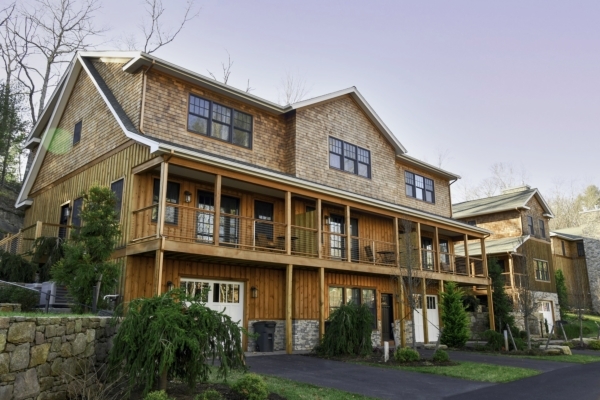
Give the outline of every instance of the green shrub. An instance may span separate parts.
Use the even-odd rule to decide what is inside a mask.
[[[487,347],[492,350],[496,351],[500,351],[502,347],[504,344],[504,339],[502,334],[497,332],[493,330],[488,330],[484,332],[483,331],[483,336],[487,341]]]
[[[1,250],[0,251],[0,280],[12,282],[29,283],[33,283],[35,278],[36,268],[35,266],[20,255],[14,254]]]
[[[593,350],[600,350],[600,340],[593,340],[588,343],[588,347]]]
[[[516,350],[517,350],[521,351],[525,349],[527,345],[525,340],[518,337],[517,336],[514,340],[516,346]],[[509,347],[514,349],[512,343],[512,342],[509,338]]]
[[[396,360],[400,362],[412,362],[419,361],[420,357],[419,353],[415,350],[411,348],[406,347],[406,348],[398,348],[394,354],[395,361]]]
[[[217,378],[226,378],[231,369],[239,368],[244,369],[244,352],[242,348],[242,333],[246,331],[224,313],[215,311],[187,297],[182,290],[176,289],[159,296],[134,299],[129,303],[127,313],[120,323],[120,327],[113,341],[113,346],[109,355],[111,370],[115,376],[122,372],[127,378],[129,392],[135,384],[143,388],[144,395],[149,392],[155,381],[165,373],[171,378],[178,378],[187,383],[190,387],[194,387],[198,381],[207,382],[210,372],[210,365],[217,358],[220,362],[217,371]]]
[[[244,395],[249,400],[263,400],[267,399],[269,393],[266,384],[261,376],[251,373],[246,374],[233,385],[232,386],[233,390],[240,394]]]
[[[561,343],[562,346],[566,346],[570,348],[573,348],[574,347],[574,343],[570,341],[565,342]]]
[[[203,392],[195,397],[194,400],[219,400],[223,399],[222,394],[217,391],[213,389],[208,389]]]
[[[528,339],[527,338],[527,332],[523,330],[522,330],[518,332],[518,337],[524,340]]]
[[[170,398],[164,390],[160,390],[162,391],[154,391],[147,394],[144,398],[144,400],[170,400],[173,398]]]
[[[0,303],[14,303],[21,304],[21,311],[26,312],[30,311],[39,305],[40,300],[40,296],[39,292],[18,287],[10,285],[0,287]]]
[[[444,327],[440,338],[440,342],[450,347],[460,348],[464,346],[469,338],[469,321],[462,299],[464,292],[459,288],[455,282],[447,282],[445,285],[445,290],[441,295],[441,320]]]
[[[449,357],[448,353],[442,349],[437,349],[434,354],[432,360],[435,362],[447,362],[450,360]]]
[[[329,318],[329,325],[321,343],[316,349],[317,353],[323,356],[330,357],[344,355],[368,355],[372,350],[371,332],[372,334],[373,315],[370,310],[366,305],[357,305],[353,303],[341,306],[332,313]]]
[[[568,338],[579,338],[580,334],[579,322],[575,321],[574,323],[571,323],[563,326],[566,334]],[[583,328],[583,335],[588,335],[592,333],[592,331],[589,327],[584,325]]]

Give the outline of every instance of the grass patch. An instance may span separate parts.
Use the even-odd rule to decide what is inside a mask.
[[[583,317],[583,337],[597,337],[598,333],[598,326],[595,322],[600,323],[600,316],[594,315],[585,314]],[[564,327],[568,338],[572,339],[575,338],[579,338],[579,322],[576,314],[570,313],[566,313],[566,320],[570,323]],[[559,328],[557,334],[563,335]]]
[[[458,365],[450,366],[427,366],[417,367],[394,365],[388,365],[367,363],[366,365],[388,368],[447,376],[457,378],[484,382],[499,383],[503,383],[538,375],[539,371],[531,369],[516,367],[502,366],[482,363],[468,362],[459,362]]]
[[[600,362],[600,356],[587,355],[583,354],[574,354],[572,355],[558,355],[536,356],[517,355],[509,357],[515,357],[546,361],[551,361],[572,363],[587,364],[596,362]]]
[[[330,388],[316,386],[311,384],[299,382],[277,377],[265,375],[261,375],[264,379],[270,392],[276,393],[284,397],[289,400],[338,400],[350,399],[365,400],[370,400],[374,398],[352,393]],[[241,378],[243,373],[239,371],[232,371],[228,378],[226,384],[231,385]],[[224,383],[216,378],[216,373],[213,373],[209,381],[211,383]]]
[[[32,318],[47,317],[52,318],[52,317],[56,318],[77,317],[97,317],[97,315],[91,314],[86,314],[64,313],[46,313],[41,311],[39,312],[0,312],[0,317],[19,317]]]

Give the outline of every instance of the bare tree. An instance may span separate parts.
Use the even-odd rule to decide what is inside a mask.
[[[226,51],[228,55],[227,65],[223,62],[221,63],[223,76],[222,77],[222,83],[227,84],[232,71],[231,70],[232,67],[234,63],[231,59],[230,53],[226,50]],[[220,80],[216,77],[214,73],[209,70],[207,70],[209,74],[214,80],[218,81]],[[249,79],[248,81],[248,88],[249,86]],[[247,92],[249,91],[248,89]]]
[[[309,92],[309,90],[306,85],[306,80],[302,76],[293,74],[287,71],[285,77],[280,82],[278,86],[278,102],[282,105],[292,104],[303,100]]]
[[[412,331],[412,347],[416,350],[415,314],[419,299],[416,295],[420,280],[414,276],[415,270],[419,269],[418,254],[418,239],[414,230],[414,225],[412,221],[404,219],[400,219],[400,228],[402,232],[400,239],[400,261],[399,266],[396,270],[394,275],[403,287],[403,290],[406,295],[407,301],[411,314],[411,319],[413,324]],[[404,318],[404,310],[400,310],[401,318]],[[404,336],[404,331],[400,333]],[[405,271],[406,277],[403,276]]]
[[[198,16],[200,10],[195,10],[195,4],[194,0],[188,0],[182,17],[179,24],[176,28],[164,27],[162,18],[166,10],[161,0],[145,0],[145,9],[147,16],[144,18],[140,27],[144,36],[144,52],[150,54],[174,41],[187,23]],[[127,40],[131,46],[135,44],[135,40],[130,37]]]
[[[463,183],[458,185],[462,187],[462,193],[465,201],[494,196],[500,194],[502,190],[524,184],[527,180],[527,174],[523,167],[518,169],[509,163],[497,162],[490,166],[489,170],[492,175],[473,186],[469,186]]]
[[[530,265],[533,261],[529,256],[526,243],[521,240],[518,247],[520,253],[514,256],[514,263],[516,294],[516,301],[517,309],[523,316],[525,330],[527,334],[527,349],[531,350],[531,336],[530,321],[539,308],[539,300],[536,292],[533,287],[533,278],[530,273],[532,269],[532,265]]]
[[[572,270],[572,291],[568,297],[570,301],[570,307],[576,312],[579,325],[579,333],[580,345],[583,346],[583,318],[585,310],[588,308],[590,299],[590,288],[588,275],[584,264],[577,263]]]

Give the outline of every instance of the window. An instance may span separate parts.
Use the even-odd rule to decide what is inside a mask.
[[[180,184],[175,182],[168,181],[167,184],[166,203],[177,204],[179,203]],[[167,206],[165,210],[165,218],[164,222],[171,224],[178,224],[178,213],[179,211],[177,207]],[[154,179],[153,194],[153,204],[158,204],[159,200],[160,190],[160,179]],[[157,209],[153,209],[152,221],[155,222],[157,221],[157,214],[156,216]]]
[[[565,244],[564,240],[561,240],[562,254],[564,256],[566,256]]]
[[[533,219],[531,216],[527,216],[528,226],[530,235],[535,235],[535,233]]]
[[[81,225],[81,215],[80,215],[83,204],[83,198],[79,198],[75,199],[73,203],[73,209],[72,214],[71,223],[73,226],[80,227]]]
[[[67,227],[69,222],[70,208],[69,210],[70,204],[68,204],[68,203],[61,206],[60,213],[59,222],[58,237],[62,239],[66,239],[67,235]]]
[[[405,171],[405,179],[406,195],[411,197],[431,203],[435,203],[434,190],[434,185],[433,180],[413,173],[411,172]]]
[[[547,261],[538,260],[534,260],[536,281],[537,280],[550,282],[550,279],[548,263]]]
[[[373,330],[377,328],[377,314],[375,298],[376,289],[354,288],[330,287],[329,290],[329,303],[330,315],[343,304],[348,304],[352,302],[359,305],[363,304],[367,306],[371,312],[373,317],[372,326]]]
[[[273,221],[274,207],[273,203],[271,203],[255,200],[255,219],[260,220],[269,221]],[[256,238],[264,237],[269,240],[273,241],[274,229],[274,225],[270,223],[266,223],[255,221],[255,230]]]
[[[214,195],[212,192],[198,191],[197,197],[198,199],[198,208],[202,210],[206,210],[211,212],[197,212],[197,229],[196,231],[197,239],[204,242],[213,242],[214,222]]]
[[[190,94],[189,98],[188,119],[188,130],[195,133],[208,136],[247,148],[251,148],[252,128],[252,116],[248,114],[233,109]]]
[[[75,124],[73,138],[73,145],[74,145],[80,142],[82,126],[82,121],[79,121],[79,122]]]
[[[124,180],[123,178],[116,181],[111,184],[111,190],[115,195],[116,199],[115,206],[115,211],[117,220],[120,220],[120,217],[122,205],[123,190]]]
[[[371,168],[370,151],[340,140],[332,137],[329,137],[329,159],[330,167],[341,170],[367,178],[371,178]]]
[[[546,237],[545,229],[545,225],[543,220],[540,219],[538,222],[539,222],[539,226],[540,232],[541,237],[544,238]]]
[[[473,226],[477,226],[476,220],[471,220],[467,221],[467,224]]]
[[[581,256],[579,257],[585,256],[584,243],[582,242],[578,242],[576,243],[577,247],[578,256]]]

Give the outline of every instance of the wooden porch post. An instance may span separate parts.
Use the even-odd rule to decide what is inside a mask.
[[[325,284],[325,271],[322,266],[319,270],[319,338],[322,339],[325,333],[325,289],[326,291]]]
[[[439,235],[438,228],[436,225],[434,228],[434,241],[433,245],[434,253],[434,261],[435,265],[434,270],[436,272],[440,272],[440,264],[439,243]]]
[[[293,265],[288,264],[286,268],[286,311],[285,332],[286,354],[292,354],[293,350],[292,319],[292,310],[293,288],[292,284],[293,270]]]
[[[351,216],[350,218],[351,213],[350,206],[346,205],[345,208],[346,233],[346,255],[347,261],[351,261],[352,256],[351,231]]]
[[[399,288],[399,305],[400,327],[400,343],[402,348],[406,346],[405,323],[405,307],[404,298],[405,294],[404,291],[403,278],[401,275],[398,282]],[[413,328],[414,330],[414,325]]]
[[[316,214],[317,221],[316,222],[317,234],[317,238],[316,242],[317,244],[318,258],[322,258],[323,257],[322,250],[322,200],[318,197],[316,204],[317,213]]]
[[[292,248],[291,244],[292,242],[291,237],[292,215],[291,192],[287,191],[285,195],[285,224],[286,224],[285,243],[286,255],[291,255]]]
[[[493,301],[493,293],[491,284],[487,286],[487,292],[488,308],[489,320],[490,328],[491,330],[495,330],[494,306]]]
[[[403,277],[401,272],[399,236],[399,221],[397,217],[393,218],[394,239],[395,243],[394,247],[396,264],[398,283],[397,294],[398,292],[397,303],[397,312],[398,318],[400,322],[400,339],[401,347],[405,347],[404,322],[404,290],[402,283]],[[394,320],[394,327],[396,326]]]
[[[156,250],[155,255],[155,261],[154,280],[153,295],[160,295],[162,292],[162,278],[164,258],[164,243],[165,239],[163,236],[160,240],[160,248]]]
[[[220,232],[221,204],[222,182],[222,175],[215,175],[214,196],[214,215],[213,240],[215,246],[219,246],[220,238]]]
[[[163,237],[164,229],[164,223],[166,207],[166,196],[168,180],[168,162],[164,160],[161,164],[160,178],[159,195],[158,207],[157,224],[157,238]]]
[[[416,235],[417,237],[415,249],[418,252],[419,269],[423,270],[423,264],[421,246],[421,225],[418,221],[416,224]]]
[[[446,292],[445,291],[444,285],[444,281],[442,280],[439,281],[438,298],[438,313],[440,313],[441,307],[440,305],[442,300],[442,293]],[[442,328],[443,326],[441,315],[439,315],[439,327]]]
[[[485,246],[485,240],[486,239],[482,238],[480,240],[481,254],[483,266],[483,272],[485,277],[488,277],[489,275],[487,258]]]
[[[429,343],[428,336],[428,326],[427,301],[426,282],[426,278],[422,276],[421,280],[422,306],[422,313],[424,338],[424,342],[425,344]]]
[[[43,222],[41,221],[36,221],[36,223],[35,234],[34,239],[38,239],[38,238],[42,237],[43,231]]]
[[[470,262],[469,258],[468,243],[468,236],[466,233],[464,236],[464,242],[465,256],[465,260],[467,271],[468,276],[473,276]]]
[[[514,271],[513,258],[511,253],[509,256],[508,262],[509,260],[509,280],[512,292],[511,295],[514,295],[515,285],[514,275]],[[505,281],[505,286],[506,284],[506,279]]]

